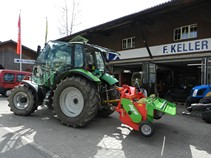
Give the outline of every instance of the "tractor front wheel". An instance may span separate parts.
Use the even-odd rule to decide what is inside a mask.
[[[8,105],[11,109],[16,115],[24,116],[29,115],[34,112],[37,108],[35,101],[35,96],[34,98],[33,92],[30,88],[24,85],[19,85],[21,86],[16,87],[12,90],[10,95],[8,99],[9,103],[9,105]]]
[[[74,77],[67,78],[64,80],[59,84],[54,92],[53,101],[54,110],[62,124],[69,126],[76,127],[80,127],[84,126],[91,120],[96,116],[98,109],[98,104],[100,99],[97,91],[97,87],[94,85],[88,80],[81,77],[77,77],[73,76]]]

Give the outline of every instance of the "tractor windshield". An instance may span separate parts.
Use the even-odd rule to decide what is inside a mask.
[[[69,69],[72,65],[71,57],[72,49],[72,45],[64,42],[54,41],[50,41],[44,48],[39,55],[35,63],[35,65],[33,69],[33,75],[32,80],[39,85],[44,85],[45,83],[45,86],[49,87],[54,84],[54,76],[57,72],[61,72],[65,70],[68,66]],[[46,82],[49,81],[51,82]]]
[[[63,64],[70,65],[71,63],[71,47],[68,43],[60,42],[50,41],[45,47],[40,54],[37,59],[36,63],[39,64],[45,64],[51,66],[49,65],[55,66],[56,64],[59,65]]]

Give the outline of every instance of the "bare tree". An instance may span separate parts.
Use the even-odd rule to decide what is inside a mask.
[[[80,13],[79,6],[79,2],[76,1],[78,0],[64,0],[64,4],[65,5],[61,6],[61,18],[59,19],[60,25],[59,29],[58,27],[61,36],[67,36],[71,34],[72,34],[73,30],[75,26],[79,25],[79,23],[77,23],[77,18],[78,18]],[[67,3],[71,1],[71,4]]]

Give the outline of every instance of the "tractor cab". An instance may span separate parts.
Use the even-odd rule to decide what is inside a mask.
[[[54,84],[54,78],[58,75],[73,69],[81,69],[86,70],[90,72],[95,76],[99,78],[104,74],[105,70],[105,59],[104,54],[101,49],[99,49],[95,46],[89,44],[85,44],[81,42],[71,42],[51,41],[46,44],[46,45],[37,58],[33,71],[33,80],[34,82],[39,84],[40,85],[44,85],[48,87]]]

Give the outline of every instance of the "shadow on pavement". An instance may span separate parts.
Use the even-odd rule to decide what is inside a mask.
[[[27,148],[29,144],[24,145],[19,138],[15,139],[13,138],[15,134],[18,133],[22,136],[26,137],[31,140],[36,144],[38,144],[47,149],[53,153],[56,153],[62,157],[81,157],[79,158],[88,157],[117,157],[134,158],[147,157],[151,158],[158,157],[176,158],[181,157],[194,157],[193,154],[200,154],[211,155],[211,136],[209,135],[211,128],[209,124],[206,124],[201,120],[197,118],[191,118],[183,116],[179,114],[174,117],[172,116],[165,115],[159,120],[154,120],[155,134],[151,137],[147,138],[142,136],[139,132],[132,130],[125,125],[121,124],[118,118],[118,114],[116,112],[107,118],[100,118],[96,117],[89,125],[83,128],[77,128],[77,129],[61,125],[57,118],[51,111],[46,108],[42,108],[30,116],[26,117],[17,116],[10,112],[1,114],[0,123],[1,124],[15,131],[17,133],[5,133],[1,138],[0,147],[0,151],[2,151],[8,146],[8,142],[13,142],[14,146],[10,149],[6,151],[7,153],[13,150],[17,150],[18,153]],[[6,154],[4,151],[2,154]]]

